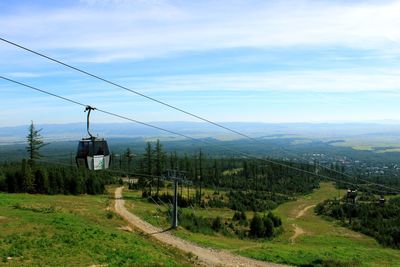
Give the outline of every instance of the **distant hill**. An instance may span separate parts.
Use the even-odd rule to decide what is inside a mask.
[[[287,137],[296,138],[328,140],[348,140],[357,139],[378,141],[395,142],[400,134],[400,124],[358,123],[259,123],[234,122],[222,123],[225,126],[252,136],[266,139]],[[91,124],[93,134],[97,134],[109,138],[140,138],[147,139],[158,138],[166,140],[178,140],[183,138],[165,132],[142,125],[130,123],[107,123],[97,124]],[[243,137],[209,124],[201,122],[151,122],[153,125],[194,137],[199,138],[203,138],[212,137],[221,140],[235,140]],[[77,140],[87,135],[85,123],[72,123],[68,124],[38,124],[36,128],[43,129],[41,133],[46,140],[60,141]],[[0,127],[0,144],[24,142],[28,131],[28,125],[22,125],[13,127]]]

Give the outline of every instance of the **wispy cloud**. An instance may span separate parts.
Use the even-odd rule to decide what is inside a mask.
[[[22,44],[73,64],[139,91],[175,104],[215,120],[301,121],[382,118],[395,118],[399,111],[400,75],[400,1],[340,1],[289,0],[283,1],[241,0],[201,1],[145,0],[83,0],[51,2],[13,1],[2,3],[3,10],[0,15],[0,36]],[[85,103],[106,107],[110,110],[134,115],[143,120],[189,119],[181,114],[166,113],[164,108],[138,97],[57,65],[0,42],[0,74],[7,76]],[[15,114],[13,118],[6,118],[8,123],[25,122],[31,119],[52,122],[80,121],[82,111],[79,107],[61,106],[54,99],[20,90],[0,80],[2,114]],[[19,113],[12,113],[15,103],[23,107]]]
[[[31,46],[49,49],[77,49],[79,56],[76,60],[102,62],[132,58],[142,58],[160,56],[186,51],[199,51],[238,47],[254,47],[258,48],[315,45],[334,45],[382,50],[395,49],[400,42],[400,1],[365,2],[361,1],[351,5],[343,1],[217,1],[203,1],[199,2],[181,1],[85,1],[67,8],[55,8],[31,9],[35,12],[25,10],[2,16],[0,22],[1,35],[26,43],[28,41]]]
[[[131,84],[132,88],[145,92],[160,93],[166,92],[215,91],[232,91],[255,92],[259,91],[282,92],[299,92],[338,93],[369,92],[393,92],[400,93],[400,69],[358,69],[351,71],[347,70],[341,70],[275,71],[256,73],[216,74],[196,75],[190,75],[159,77],[152,78],[150,81],[136,78],[124,78],[120,79],[120,83]]]

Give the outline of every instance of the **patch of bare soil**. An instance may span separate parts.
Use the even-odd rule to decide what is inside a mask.
[[[125,207],[125,202],[122,198],[122,191],[123,187],[120,187],[115,190],[115,211],[135,228],[151,236],[161,242],[172,246],[186,253],[196,255],[200,265],[209,266],[281,266],[285,266],[277,264],[260,261],[236,255],[224,250],[220,250],[203,247],[177,237],[162,229],[156,227],[144,221],[137,216],[128,211]]]

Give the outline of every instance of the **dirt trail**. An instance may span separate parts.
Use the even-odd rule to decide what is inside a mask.
[[[317,205],[311,205],[309,206],[308,206],[299,211],[295,217],[297,219],[303,216],[304,216],[305,212],[311,208],[315,207]]]
[[[293,223],[292,225],[294,229],[294,234],[289,238],[290,242],[294,244],[296,239],[301,235],[305,234],[306,232],[300,227]],[[298,211],[298,213],[296,214],[294,219],[298,219],[302,217],[308,210],[316,206],[317,205],[310,205]]]
[[[282,265],[255,260],[232,254],[226,251],[213,249],[202,247],[191,242],[182,239],[172,235],[171,234],[144,221],[137,216],[129,212],[124,206],[125,202],[122,198],[122,191],[123,187],[118,187],[115,192],[115,211],[133,226],[143,232],[150,235],[161,242],[173,246],[186,253],[191,253],[197,257],[199,264],[207,266],[285,266]]]
[[[297,224],[292,224],[292,227],[293,225],[295,231],[294,233],[289,239],[292,244],[294,244],[297,237],[305,233],[305,231],[301,228],[296,225]]]

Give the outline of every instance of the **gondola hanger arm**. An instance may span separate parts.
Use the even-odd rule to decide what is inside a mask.
[[[90,139],[94,139],[96,137],[92,137],[94,136],[90,133],[90,114],[92,110],[96,110],[96,108],[92,107],[88,105],[87,107],[86,105],[85,112],[88,112],[87,117],[87,131],[90,137]]]

